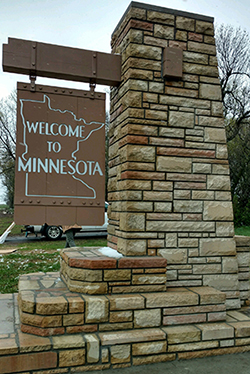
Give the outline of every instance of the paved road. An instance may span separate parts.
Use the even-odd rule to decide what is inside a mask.
[[[119,369],[114,370],[110,369],[102,371],[102,373],[107,374],[179,374],[250,374],[250,352],[245,353],[218,356],[188,360],[177,361],[155,364],[139,366],[134,366],[129,368]],[[100,374],[100,371],[93,371],[92,374]]]

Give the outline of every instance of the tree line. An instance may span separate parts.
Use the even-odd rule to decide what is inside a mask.
[[[231,189],[234,211],[234,218],[236,226],[245,225],[250,225],[250,40],[249,35],[246,30],[228,25],[221,24],[215,28],[215,35],[219,73],[222,95],[229,159],[231,183]],[[8,97],[0,101],[0,175],[3,183],[6,188],[5,201],[9,207],[13,207],[14,196],[15,138],[16,108],[16,93],[14,92]],[[107,112],[106,117],[106,181],[107,183],[108,165],[108,138],[109,116]]]

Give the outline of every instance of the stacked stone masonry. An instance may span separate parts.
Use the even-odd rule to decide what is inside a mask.
[[[109,246],[128,256],[156,255],[166,257],[168,264],[167,281],[169,287],[212,286],[226,293],[228,309],[240,308],[240,293],[238,277],[238,267],[234,235],[233,214],[230,190],[229,168],[219,79],[218,74],[213,22],[211,18],[133,2],[130,6],[113,34],[112,41],[113,52],[122,54],[122,81],[120,87],[111,89],[111,109],[109,167],[109,223],[108,234]],[[162,55],[164,47],[175,47],[183,49],[183,78],[178,80],[167,80],[162,77]]]
[[[238,273],[240,293],[241,305],[250,305],[250,271],[249,273],[250,267],[250,237],[244,236],[235,236],[237,253],[238,267]]]
[[[18,313],[17,295],[6,295],[0,295],[0,307],[3,312],[7,308],[13,317],[6,320],[0,327],[0,374],[15,373],[33,374],[37,373],[46,374],[76,373],[97,370],[112,369],[159,362],[235,353],[250,351],[250,312],[248,307],[239,311],[228,311],[225,322],[211,322],[175,325],[151,327],[141,326],[133,329],[113,331],[103,331],[99,330],[72,332],[65,335],[58,335],[38,336],[21,331]],[[58,280],[59,274],[54,273],[54,280],[52,274],[45,276],[39,275],[39,280],[42,292],[46,287],[49,293],[49,282]],[[75,312],[80,312],[80,308],[76,311],[77,303],[73,300],[75,296],[71,294],[72,302],[68,304]],[[56,281],[57,289],[61,288],[60,281]],[[38,280],[30,279],[34,286]],[[54,306],[54,314],[58,313],[58,309]],[[123,309],[128,303],[123,300]],[[204,300],[207,304],[209,292]],[[22,280],[28,286],[27,278]],[[114,309],[119,312],[121,305]],[[53,302],[49,309],[52,313]],[[220,294],[217,290],[217,302]]]

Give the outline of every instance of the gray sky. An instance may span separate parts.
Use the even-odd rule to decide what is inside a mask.
[[[43,42],[106,52],[110,52],[110,41],[111,35],[117,24],[130,3],[130,0],[0,0],[0,44],[7,43],[8,37],[12,37]],[[250,33],[249,0],[243,0],[239,1],[231,0],[145,0],[140,2],[211,16],[215,18],[215,23],[221,23],[230,24],[244,28]],[[8,95],[16,86],[16,81],[23,81],[28,82],[28,76],[24,76],[10,73],[3,73],[0,68],[0,99]],[[88,89],[86,84],[48,79],[37,77],[37,84],[48,84],[83,89]],[[0,186],[0,204],[2,201],[2,190]],[[108,88],[102,87],[96,89],[102,91]],[[2,62],[2,52],[0,52],[0,59]]]

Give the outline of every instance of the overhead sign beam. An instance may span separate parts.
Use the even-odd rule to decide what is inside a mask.
[[[7,72],[30,75],[34,75],[43,77],[83,82],[106,85],[113,86],[118,86],[121,81],[121,56],[119,55],[62,46],[25,40],[13,38],[8,38],[8,44],[3,44],[3,71]]]

